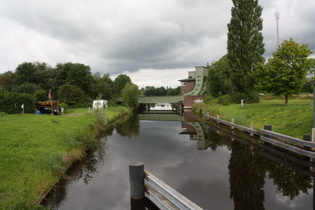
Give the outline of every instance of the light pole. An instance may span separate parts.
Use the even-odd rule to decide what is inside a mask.
[[[280,16],[278,12],[277,11],[274,15],[276,19],[277,33],[277,49],[279,45],[279,29],[278,22],[280,18]]]

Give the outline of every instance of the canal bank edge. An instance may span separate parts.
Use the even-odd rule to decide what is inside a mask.
[[[95,121],[91,124],[87,126],[91,128],[92,129],[87,129],[93,137],[94,138],[89,140],[91,141],[85,143],[92,144],[87,147],[86,146],[78,148],[75,148],[68,153],[69,154],[64,155],[63,160],[64,170],[58,181],[52,185],[52,187],[41,195],[41,199],[35,203],[38,204],[36,205],[43,203],[44,200],[51,192],[56,186],[56,184],[60,182],[61,179],[63,179],[67,171],[75,164],[79,161],[82,161],[86,156],[88,151],[90,151],[96,149],[98,143],[101,137],[99,134],[104,132],[108,126],[111,126],[115,121],[124,116],[131,114],[132,110],[130,108],[122,107],[114,113],[111,113],[110,117],[105,116],[104,112],[101,110],[96,110],[95,113],[94,118],[95,116]]]

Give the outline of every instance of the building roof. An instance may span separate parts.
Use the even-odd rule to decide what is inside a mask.
[[[181,82],[187,81],[185,82],[190,81],[195,81],[195,78],[188,78],[186,79],[185,79],[177,80]]]

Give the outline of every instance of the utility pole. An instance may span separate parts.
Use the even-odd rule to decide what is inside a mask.
[[[277,49],[279,45],[279,27],[278,22],[280,18],[280,15],[277,11],[274,15],[276,19],[277,34]]]

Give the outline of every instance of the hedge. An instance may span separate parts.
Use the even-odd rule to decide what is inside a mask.
[[[13,93],[7,93],[3,94],[0,94],[0,112],[4,112],[8,114],[13,114],[22,113],[23,110],[21,106],[24,104],[24,112],[27,113],[34,113],[35,107],[35,103],[34,105],[35,98],[34,96],[29,94]]]

